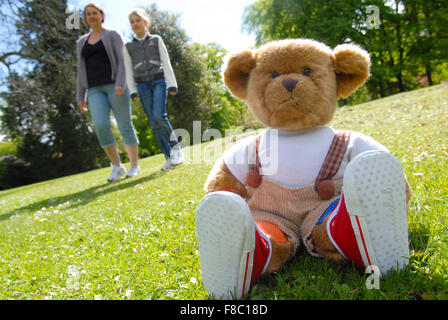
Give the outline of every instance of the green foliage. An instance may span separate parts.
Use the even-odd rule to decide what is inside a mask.
[[[0,157],[0,190],[7,189],[34,182],[31,175],[30,164],[12,154],[9,154],[4,156]]]
[[[444,62],[436,67],[436,77],[435,75],[434,80],[436,83],[440,83],[442,81],[448,81],[448,62]]]
[[[356,41],[359,37],[359,32],[353,28],[353,24],[359,25],[362,18],[361,1],[353,1],[297,0],[260,0],[245,8],[243,27],[248,31],[255,33],[258,45],[268,41],[286,38],[310,38],[325,42],[328,45],[333,47],[344,42],[348,39]]]
[[[417,0],[404,0],[405,11],[403,15],[404,20],[408,23],[409,34],[410,38],[410,49],[409,56],[417,68],[421,68],[417,74],[426,74],[428,84],[432,86],[434,78],[432,74],[437,66],[446,61],[448,48],[448,26],[447,19],[448,10],[445,2],[434,0],[427,1]]]
[[[8,141],[4,142],[1,142],[0,145],[0,157],[10,154],[14,154],[13,155],[17,153],[17,143],[13,141]]]
[[[193,121],[201,119],[203,128],[207,128],[210,124],[210,113],[214,106],[213,101],[213,78],[204,59],[196,54],[195,46],[189,42],[188,38],[184,30],[180,27],[179,16],[159,9],[154,3],[147,10],[151,20],[150,33],[160,35],[164,41],[168,51],[178,85],[178,93],[174,96],[168,96],[167,111],[174,129],[179,128],[185,129],[191,133],[193,128]]]
[[[214,43],[211,43],[206,45],[194,44],[198,55],[202,56],[207,62],[207,66],[213,77],[214,81],[214,108],[211,114],[211,128],[218,129],[223,135],[226,129],[230,129],[237,125],[244,125],[244,119],[242,115],[245,109],[247,108],[243,102],[233,97],[224,84],[222,80],[221,71],[227,51],[218,44]]]
[[[353,42],[365,48],[372,56],[371,77],[367,83],[368,95],[362,94],[367,98],[376,98],[420,87],[419,78],[424,77],[425,84],[433,85],[435,79],[439,80],[440,64],[446,61],[448,49],[448,10],[443,1],[403,0],[388,1],[384,0],[353,0],[347,1],[337,0],[333,1],[317,0],[259,0],[245,8],[244,27],[247,31],[255,33],[258,44],[284,38],[312,38],[323,42],[332,47],[345,42]],[[368,25],[374,12],[367,12],[367,6],[375,5],[379,10],[379,28]],[[359,101],[357,97],[342,103],[355,103]]]
[[[174,96],[168,95],[167,108],[168,116],[174,129],[186,129],[192,136],[193,128],[193,121],[201,121],[202,132],[208,128],[216,128],[220,129],[228,127],[234,124],[235,120],[226,114],[232,107],[224,97],[224,90],[219,74],[219,69],[223,59],[218,57],[223,49],[216,49],[216,56],[212,57],[212,51],[208,52],[211,56],[200,51],[199,45],[190,43],[185,31],[180,27],[179,16],[160,9],[153,3],[147,10],[151,20],[150,33],[160,35],[164,41],[168,51],[178,85],[178,93]],[[161,152],[153,135],[146,116],[140,102],[133,103],[133,121],[140,141],[139,150],[141,158]],[[237,100],[231,102],[235,104]]]

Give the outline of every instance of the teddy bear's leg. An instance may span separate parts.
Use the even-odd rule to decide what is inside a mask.
[[[207,193],[219,191],[230,191],[238,194],[242,197],[246,199],[247,197],[247,191],[244,185],[239,182],[231,172],[227,166],[222,158],[221,158],[216,161],[214,166],[209,175],[204,188]]]
[[[406,180],[401,165],[391,154],[381,151],[368,151],[358,155],[348,165],[344,175],[342,195],[335,209],[323,222],[315,227],[312,234],[312,239],[316,249],[320,254],[334,261],[350,260],[363,269],[369,266],[377,266],[382,275],[386,274],[391,268],[402,269],[407,265],[409,255],[406,198]]]
[[[247,203],[242,197],[232,192],[218,191],[209,194],[202,199],[196,211],[196,229],[203,281],[205,288],[209,294],[215,297],[224,299],[239,298],[246,294],[259,277],[265,272],[273,270],[281,264],[285,259],[290,257],[292,250],[292,244],[288,241],[275,241],[281,233],[277,233],[268,237],[255,222]]]
[[[327,258],[332,261],[336,262],[343,263],[348,261],[336,248],[332,241],[330,239],[328,235],[326,227],[328,222],[329,217],[327,216],[323,222],[315,226],[312,232],[312,240],[314,244],[316,250],[322,256]]]

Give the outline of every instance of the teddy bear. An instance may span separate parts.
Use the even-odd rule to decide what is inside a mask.
[[[310,39],[286,39],[270,42],[256,49],[243,51],[230,56],[223,69],[224,83],[235,97],[245,101],[253,113],[266,127],[260,133],[241,139],[221,155],[210,172],[204,188],[207,194],[197,206],[195,218],[203,283],[206,290],[212,297],[220,299],[242,298],[261,276],[277,271],[292,258],[300,258],[299,252],[305,251],[310,255],[340,263],[353,263],[362,270],[370,268],[382,277],[391,269],[402,270],[409,262],[407,211],[411,190],[401,165],[385,146],[363,133],[332,129],[329,125],[337,108],[338,99],[348,97],[366,82],[370,74],[370,57],[366,51],[354,44],[341,44],[332,49],[323,43]]]

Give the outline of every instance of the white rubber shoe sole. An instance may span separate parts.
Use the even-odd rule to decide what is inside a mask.
[[[398,160],[389,153],[380,151],[368,151],[358,155],[348,164],[344,174],[343,189],[346,205],[365,266],[378,266],[381,275],[385,275],[390,269],[400,270],[408,264],[409,259],[408,228],[405,177],[402,167]]]
[[[249,208],[245,200],[235,193],[219,191],[209,194],[200,201],[196,213],[196,230],[199,247],[200,259],[203,283],[207,292],[215,299],[238,299],[249,291],[255,244],[255,225]]]

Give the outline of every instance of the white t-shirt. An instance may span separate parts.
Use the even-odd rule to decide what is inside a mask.
[[[329,127],[322,127],[309,131],[289,131],[273,129],[268,129],[262,132],[259,147],[260,174],[277,183],[290,188],[300,188],[314,184],[334,137],[335,131]],[[250,136],[239,141],[229,149],[224,152],[223,157],[224,162],[232,173],[242,184],[246,185],[246,175],[249,170],[249,163],[253,164],[255,160],[255,149],[254,136]],[[388,151],[384,146],[370,137],[358,132],[351,132],[349,143],[339,170],[334,179],[342,178],[346,167],[349,161],[362,152],[370,150],[379,150]]]

